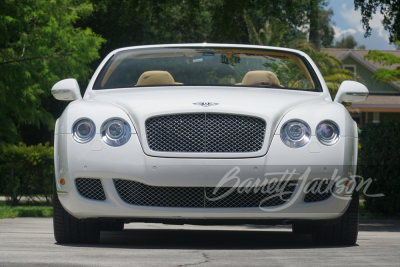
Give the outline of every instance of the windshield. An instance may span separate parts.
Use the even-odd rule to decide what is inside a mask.
[[[135,49],[118,52],[109,60],[100,73],[92,89],[108,89],[153,86],[195,86],[199,85],[206,86],[243,86],[273,88],[321,91],[317,78],[306,60],[293,53],[283,51],[236,48],[177,47],[165,48]]]

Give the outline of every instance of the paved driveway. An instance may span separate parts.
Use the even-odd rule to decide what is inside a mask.
[[[329,266],[400,266],[400,222],[371,220],[361,222],[358,245],[350,247],[316,247],[312,245],[310,237],[306,235],[295,235],[291,233],[290,227],[271,227],[250,225],[234,227],[230,226],[208,227],[187,225],[183,226],[173,226],[158,224],[143,224],[139,223],[126,225],[126,230],[119,232],[102,232],[101,241],[99,245],[59,245],[55,243],[52,230],[52,218],[15,218],[15,219],[0,219],[0,266],[185,266]]]

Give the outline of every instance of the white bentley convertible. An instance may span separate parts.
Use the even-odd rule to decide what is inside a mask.
[[[62,243],[94,243],[99,241],[100,230],[121,230],[127,222],[153,222],[171,224],[292,224],[294,233],[311,234],[316,244],[355,245],[358,229],[358,195],[354,178],[357,159],[358,134],[357,127],[342,102],[363,101],[368,95],[367,87],[352,81],[343,82],[333,102],[323,78],[313,61],[303,52],[283,48],[243,45],[211,44],[180,44],[130,47],[115,50],[106,57],[95,72],[82,99],[77,81],[73,79],[62,80],[54,85],[52,93],[56,99],[71,102],[56,123],[55,134],[54,232],[56,241]]]

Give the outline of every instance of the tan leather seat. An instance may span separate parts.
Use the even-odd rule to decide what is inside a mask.
[[[243,79],[241,83],[237,83],[236,85],[254,85],[260,83],[261,87],[262,86],[262,82],[268,82],[274,85],[279,86],[280,86],[280,84],[279,80],[275,74],[273,72],[269,71],[263,71],[260,70],[256,71],[251,71],[247,72]]]
[[[179,83],[174,81],[174,79],[170,73],[166,71],[147,71],[142,74],[139,78],[137,83],[136,86],[140,86],[161,85],[171,85],[175,84],[177,85],[181,85],[184,83]]]

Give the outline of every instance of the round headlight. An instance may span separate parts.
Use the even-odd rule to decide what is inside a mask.
[[[129,124],[125,121],[121,119],[114,118],[108,120],[104,122],[101,128],[101,137],[103,141],[107,144],[111,146],[120,146],[126,143],[130,138],[131,132]]]
[[[340,134],[339,128],[336,123],[335,123],[331,121],[323,121],[317,126],[316,130],[316,134],[317,138],[322,144],[327,145],[331,145],[335,144],[339,140]]]
[[[111,122],[106,130],[107,132],[106,134],[112,139],[117,139],[121,138],[124,134],[124,123],[120,121],[114,121],[112,122]]]
[[[305,146],[309,141],[311,136],[311,132],[310,128],[307,123],[301,120],[290,120],[283,125],[280,132],[281,140],[288,146],[294,148],[299,148]]]
[[[90,141],[94,137],[95,133],[95,126],[93,122],[89,119],[78,119],[74,124],[72,130],[73,139],[79,143],[86,143]]]

